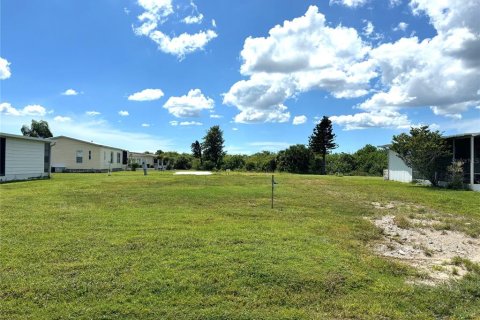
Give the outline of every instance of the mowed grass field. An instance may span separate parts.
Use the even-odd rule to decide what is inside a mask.
[[[51,180],[12,183],[0,185],[0,318],[5,319],[480,319],[480,275],[472,273],[461,280],[434,287],[413,285],[408,280],[424,275],[403,263],[375,255],[370,245],[381,238],[381,233],[367,218],[380,214],[370,203],[394,201],[422,206],[438,212],[463,217],[471,234],[480,231],[480,193],[444,190],[384,181],[380,178],[276,174],[275,209],[270,209],[271,175],[235,173],[209,176],[176,176],[171,173],[151,172],[146,176],[138,171],[107,174],[55,174]]]

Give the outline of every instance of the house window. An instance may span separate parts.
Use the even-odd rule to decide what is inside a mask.
[[[115,152],[111,151],[110,156],[110,163],[113,163],[114,161],[114,153]]]
[[[117,163],[120,163],[121,158],[121,154],[118,152],[117,153]]]
[[[77,150],[76,153],[76,163],[83,163],[83,150]]]
[[[0,176],[5,176],[5,163],[6,153],[6,138],[0,138]]]
[[[48,173],[49,172],[50,162],[50,154],[51,148],[50,143],[45,143],[44,150],[44,173]]]
[[[92,154],[91,150],[89,150],[88,157],[89,160],[91,160]]]

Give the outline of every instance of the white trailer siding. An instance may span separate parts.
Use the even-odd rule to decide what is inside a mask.
[[[403,160],[399,158],[395,152],[391,150],[388,150],[388,170],[389,180],[403,182],[412,182],[412,169],[405,164]]]
[[[45,145],[48,141],[29,139],[20,137],[2,136],[5,140],[5,175],[0,177],[0,181],[8,181],[23,180],[49,177],[49,169],[45,172]]]

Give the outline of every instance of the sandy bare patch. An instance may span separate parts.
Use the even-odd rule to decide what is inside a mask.
[[[416,205],[393,202],[382,204],[378,202],[371,202],[372,207],[389,214],[371,220],[384,234],[383,240],[374,246],[374,251],[378,254],[400,260],[418,269],[427,275],[427,279],[417,280],[413,282],[434,285],[446,281],[463,277],[468,272],[463,264],[455,263],[455,259],[461,258],[466,259],[474,263],[480,263],[480,240],[473,238],[462,232],[451,230],[438,230],[434,228],[442,222],[433,218],[424,217],[418,218],[418,216],[407,218],[404,211],[424,211],[425,208]]]
[[[388,209],[392,209],[396,207],[396,204],[393,202],[391,202],[386,204],[382,204],[378,202],[371,202],[372,206],[373,206],[377,209],[382,209],[380,210]]]
[[[480,263],[480,242],[460,232],[455,231],[437,230],[432,229],[427,226],[424,228],[418,227],[410,229],[405,229],[398,227],[395,221],[395,216],[388,215],[373,221],[375,225],[383,230],[384,238],[384,242],[377,244],[373,249],[378,253],[384,256],[390,257],[402,260],[426,273],[431,278],[421,282],[426,283],[433,284],[454,278],[459,278],[465,275],[467,271],[462,265],[456,267],[452,262],[452,258],[457,257],[467,259],[475,263]]]
[[[173,174],[177,175],[212,175],[212,172],[208,171],[178,171]]]

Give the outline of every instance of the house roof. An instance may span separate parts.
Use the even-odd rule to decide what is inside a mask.
[[[0,132],[0,136],[3,137],[7,137],[19,139],[30,140],[46,143],[46,142],[50,142],[49,139],[39,138],[35,137],[31,137],[27,136],[19,135],[4,133]]]
[[[79,142],[96,146],[101,147],[102,147],[119,150],[123,151],[123,149],[115,147],[104,145],[98,144],[91,142],[81,140],[65,136],[59,136],[50,138],[48,139],[52,140],[56,140],[62,138],[68,139]]]
[[[444,138],[457,138],[464,137],[479,136],[480,134],[480,132],[475,132],[477,133],[468,133],[458,134],[454,135],[444,136]]]
[[[129,152],[131,156],[141,156],[145,157],[145,156],[149,157],[148,156],[156,157],[156,155],[154,154],[149,153],[147,154],[148,153],[134,152]]]
[[[477,133],[465,133],[453,135],[444,136],[442,137],[446,139],[451,138],[456,138],[469,137],[474,136],[472,137],[480,136],[480,132],[475,132]],[[383,145],[377,146],[383,148],[387,148],[391,147],[392,144],[387,144]]]

